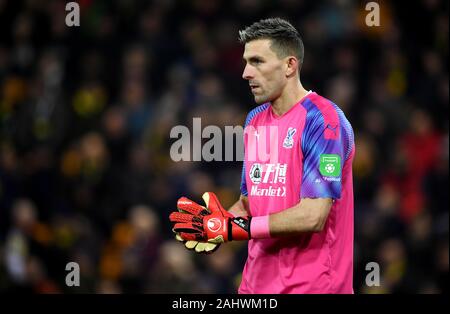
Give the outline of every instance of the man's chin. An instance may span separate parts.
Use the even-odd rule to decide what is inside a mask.
[[[260,105],[266,103],[268,101],[267,98],[268,97],[262,97],[254,96],[254,99],[256,103]]]

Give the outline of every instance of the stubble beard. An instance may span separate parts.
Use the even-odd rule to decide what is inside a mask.
[[[260,105],[265,103],[269,101],[268,96],[264,94],[259,94],[261,95],[254,95],[254,99],[256,103]]]

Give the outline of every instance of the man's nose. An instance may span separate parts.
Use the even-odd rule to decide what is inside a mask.
[[[242,78],[246,80],[249,80],[253,78],[254,74],[253,75],[253,70],[250,68],[252,67],[247,64],[244,69],[243,71]]]

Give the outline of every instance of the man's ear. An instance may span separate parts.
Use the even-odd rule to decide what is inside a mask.
[[[299,67],[299,63],[298,59],[293,56],[290,56],[286,58],[286,76],[289,77],[293,76],[296,72]]]

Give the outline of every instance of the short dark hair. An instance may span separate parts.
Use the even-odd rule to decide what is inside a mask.
[[[242,30],[239,31],[239,42],[245,44],[251,41],[259,39],[270,39],[272,43],[271,47],[275,52],[279,58],[283,58],[289,55],[294,55],[303,64],[304,52],[304,47],[303,42],[299,33],[295,27],[292,24],[285,20],[280,18],[268,18],[256,22]]]

